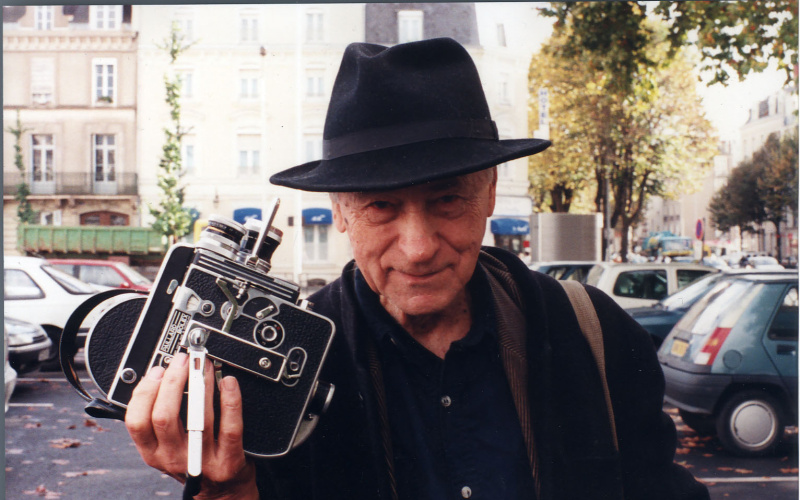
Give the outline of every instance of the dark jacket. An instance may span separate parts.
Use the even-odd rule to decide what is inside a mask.
[[[708,499],[708,491],[684,469],[673,463],[676,440],[675,424],[662,411],[664,380],[650,336],[609,297],[592,287],[587,289],[598,314],[603,332],[608,380],[617,428],[619,452],[614,449],[603,392],[593,357],[563,289],[553,278],[531,271],[514,255],[495,248],[485,248],[480,260],[490,277],[498,322],[498,343],[529,451],[540,499]],[[379,363],[356,302],[353,281],[354,263],[349,263],[341,277],[310,298],[316,312],[328,316],[336,324],[336,336],[321,378],[336,385],[334,399],[309,440],[284,458],[258,462],[261,498],[314,499],[393,499],[390,443]]]

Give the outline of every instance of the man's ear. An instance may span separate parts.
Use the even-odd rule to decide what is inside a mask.
[[[341,233],[344,233],[346,230],[346,226],[345,219],[342,213],[342,209],[341,204],[339,200],[340,196],[338,193],[330,195],[332,206],[332,215],[335,228]]]

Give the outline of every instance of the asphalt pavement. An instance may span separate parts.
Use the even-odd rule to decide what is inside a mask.
[[[6,498],[10,500],[27,500],[35,498],[75,500],[117,498],[143,499],[164,498],[181,498],[182,488],[176,481],[146,466],[134,448],[122,422],[91,418],[83,412],[84,402],[59,373],[34,373],[20,378],[11,400],[11,405],[5,416],[5,452]],[[735,458],[723,451],[715,438],[699,436],[683,424],[675,409],[667,406],[665,410],[675,420],[679,438],[676,459],[708,486],[713,500],[798,500],[798,436],[796,428],[789,430],[775,457],[756,459]],[[92,385],[83,371],[81,378],[87,390]]]

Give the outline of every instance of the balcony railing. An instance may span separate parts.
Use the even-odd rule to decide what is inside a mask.
[[[138,179],[136,173],[117,173],[113,181],[96,181],[93,175],[89,173],[71,173],[56,173],[52,180],[32,182],[30,174],[25,176],[25,180],[32,194],[37,195],[138,195]],[[3,172],[3,195],[14,195],[17,191],[17,187],[21,181],[21,175],[17,172]]]

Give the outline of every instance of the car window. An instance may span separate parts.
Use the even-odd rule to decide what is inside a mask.
[[[124,283],[124,280],[120,274],[111,268],[106,266],[86,265],[79,265],[79,278],[84,282],[97,284],[110,287],[118,287]]]
[[[45,295],[41,289],[26,272],[16,269],[4,269],[4,300],[36,299],[43,298]]]
[[[116,264],[124,273],[128,278],[132,282],[137,285],[149,286],[152,285],[152,281],[147,278],[134,269],[129,266],[121,262]]]
[[[53,267],[71,275],[77,277],[77,274],[75,270],[75,266],[71,264],[66,264],[50,263]]]
[[[709,273],[704,270],[690,269],[678,269],[676,275],[677,273],[677,282],[678,290],[690,284],[699,278]]]
[[[665,270],[640,270],[638,271],[629,271],[620,273],[614,285],[613,290],[614,295],[625,297],[660,300],[666,296],[668,291],[667,284],[667,275]]]
[[[797,340],[798,336],[798,287],[791,287],[784,296],[776,314],[770,326],[768,337],[775,340]]]
[[[95,289],[89,285],[66,273],[49,265],[40,266],[50,277],[70,294],[90,294],[95,293]]]
[[[715,273],[711,275],[707,275],[696,281],[686,287],[662,300],[661,305],[664,310],[674,310],[690,306],[709,290],[713,286],[717,283],[722,276],[722,273]]]

